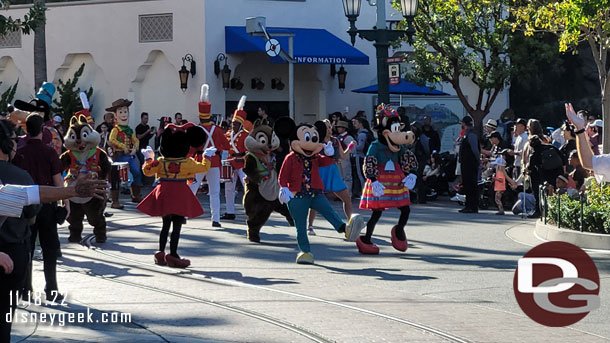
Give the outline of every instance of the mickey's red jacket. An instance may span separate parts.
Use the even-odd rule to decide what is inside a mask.
[[[302,160],[293,152],[290,152],[285,158],[279,173],[278,181],[281,187],[288,187],[293,194],[301,191],[304,175],[304,169]],[[330,165],[335,162],[332,158],[318,154],[311,158],[312,163],[311,174],[311,189],[324,190],[324,185],[320,177],[318,169],[320,167],[325,167]]]

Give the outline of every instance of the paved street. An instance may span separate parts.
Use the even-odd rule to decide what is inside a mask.
[[[65,306],[31,306],[19,311],[57,313],[93,311],[95,317],[102,312],[130,313],[132,322],[125,324],[67,324],[63,327],[45,324],[19,323],[14,326],[13,342],[311,342],[600,342],[610,340],[610,327],[607,323],[610,313],[610,255],[602,252],[591,253],[597,264],[601,280],[601,307],[570,328],[551,328],[540,326],[525,316],[515,301],[512,286],[517,260],[533,246],[540,243],[533,234],[533,221],[510,216],[498,217],[489,211],[476,215],[459,215],[456,204],[445,201],[413,206],[407,230],[409,250],[400,254],[390,246],[390,230],[398,218],[398,210],[387,211],[379,222],[373,241],[382,249],[379,256],[360,256],[354,243],[347,242],[322,219],[316,221],[317,236],[310,237],[316,264],[312,266],[297,265],[294,261],[297,253],[294,228],[287,226],[279,215],[274,214],[261,236],[262,244],[249,243],[246,238],[243,211],[239,211],[236,222],[224,222],[221,229],[211,228],[206,197],[200,196],[207,213],[201,218],[189,221],[183,229],[179,253],[193,262],[186,271],[154,266],[152,256],[157,247],[161,220],[141,215],[130,202],[124,211],[110,211],[108,243],[97,245],[93,239],[92,247],[67,243],[67,227],[61,228],[63,256],[58,274],[60,289],[69,295]],[[36,291],[44,287],[41,261],[34,263]],[[337,211],[340,203],[332,202]]]

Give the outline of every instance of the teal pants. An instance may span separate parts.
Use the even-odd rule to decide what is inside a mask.
[[[310,245],[307,232],[307,220],[310,207],[320,213],[324,218],[330,222],[334,229],[338,231],[345,223],[333,209],[327,199],[323,194],[318,194],[312,197],[296,197],[290,200],[287,205],[291,215],[294,220],[297,232],[297,241],[300,252],[310,253]]]

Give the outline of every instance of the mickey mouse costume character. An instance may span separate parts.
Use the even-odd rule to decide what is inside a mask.
[[[206,149],[212,147],[216,148],[216,154],[211,157],[211,166],[209,171],[205,174],[209,188],[209,193],[212,222],[212,227],[221,227],[220,222],[220,184],[221,152],[229,150],[229,144],[225,136],[224,130],[220,127],[214,124],[211,119],[211,104],[209,101],[209,85],[203,84],[201,90],[200,101],[198,105],[200,123],[199,127],[203,128],[207,138],[202,145],[191,149],[189,156],[194,158],[197,161],[201,161],[203,153]],[[192,192],[196,193],[204,177],[204,173],[198,173],[195,177],[195,182],[190,185]]]
[[[235,187],[236,181],[241,182],[245,191],[245,186],[244,179],[246,175],[243,170],[244,166],[244,158],[247,152],[244,143],[249,134],[245,130],[247,114],[244,110],[246,99],[245,94],[240,100],[232,118],[232,129],[225,134],[230,146],[228,159],[233,169],[233,172],[231,181],[225,181],[224,185],[225,189],[226,213],[219,219],[226,220],[231,220],[235,219]]]
[[[253,242],[260,242],[260,230],[267,221],[271,213],[275,211],[286,217],[291,226],[295,224],[286,205],[279,202],[278,197],[280,188],[275,165],[274,151],[279,147],[280,143],[278,138],[269,125],[266,119],[257,119],[244,144],[247,149],[243,171],[247,177],[243,204],[247,218],[248,231],[247,238]]]
[[[38,91],[35,98],[28,102],[17,100],[14,103],[14,111],[9,114],[9,118],[14,123],[24,130],[25,128],[25,121],[28,115],[32,113],[36,113],[44,118],[44,125],[42,141],[56,151],[58,155],[61,155],[63,143],[60,134],[54,126],[50,113],[52,103],[52,99],[56,90],[55,86],[49,82],[44,82]]]
[[[325,148],[325,155],[333,155],[332,141],[326,144],[322,143],[322,137],[326,137],[326,126],[322,121],[318,121],[314,125],[303,123],[297,126],[291,118],[283,117],[275,121],[274,130],[277,135],[289,138],[292,151],[285,158],[279,174],[279,183],[281,187],[279,195],[279,202],[286,203],[295,222],[297,233],[297,240],[300,251],[297,256],[296,262],[300,264],[313,264],[313,255],[310,248],[307,230],[307,221],[309,209],[315,209],[329,221],[337,232],[344,233],[349,241],[358,236],[362,227],[358,227],[352,217],[347,225],[337,214],[323,194],[324,186],[319,173],[319,168],[335,163],[333,159],[319,154]]]
[[[366,235],[358,237],[356,241],[359,252],[363,254],[379,254],[379,248],[370,241],[376,225],[384,210],[391,208],[398,208],[401,213],[397,224],[391,229],[391,236],[392,246],[396,249],[403,252],[407,250],[407,239],[404,231],[410,212],[410,204],[409,189],[413,188],[416,182],[416,176],[413,172],[417,169],[417,161],[414,154],[403,145],[412,144],[415,140],[414,133],[404,131],[398,114],[391,106],[382,104],[377,107],[377,127],[378,139],[371,143],[364,162],[363,171],[366,179],[359,207],[363,209],[373,210],[367,225]]]
[[[210,169],[211,163],[210,159],[216,152],[216,148],[207,148],[204,153],[205,158],[202,163],[197,162],[187,156],[190,147],[201,146],[206,139],[206,134],[201,128],[190,123],[180,126],[173,124],[167,125],[160,138],[160,152],[163,156],[154,161],[154,151],[149,147],[141,150],[145,158],[143,169],[144,175],[151,176],[156,175],[160,182],[147,197],[135,207],[140,211],[151,216],[162,216],[163,224],[159,240],[159,249],[154,255],[155,264],[179,268],[185,268],[190,265],[190,261],[179,256],[177,251],[181,228],[185,217],[192,218],[198,217],[204,212],[198,200],[187,184],[187,179],[193,178],[196,173],[205,173]],[[164,254],[170,227],[173,223],[170,245],[170,254]]]
[[[72,117],[70,121],[70,126],[64,139],[67,151],[60,156],[64,169],[67,173],[64,179],[67,184],[74,182],[80,173],[89,173],[93,179],[106,180],[111,167],[111,163],[105,151],[98,147],[100,140],[100,136],[87,121],[84,115],[80,114]],[[106,239],[106,221],[103,213],[106,206],[106,200],[95,198],[71,198],[70,203],[70,214],[68,218],[70,235],[68,241],[76,243],[82,241],[83,219],[86,214],[89,224],[93,226],[93,230],[97,243],[104,243]]]

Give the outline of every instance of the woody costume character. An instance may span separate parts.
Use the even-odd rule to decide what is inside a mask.
[[[145,160],[143,167],[143,173],[147,176],[155,176],[161,181],[153,190],[136,208],[140,211],[151,216],[162,216],[163,223],[159,241],[159,249],[154,255],[154,262],[159,265],[167,265],[171,267],[184,268],[190,265],[190,260],[179,257],[177,250],[181,228],[185,217],[192,218],[198,217],[204,212],[198,200],[187,184],[187,179],[191,179],[196,173],[206,173],[210,168],[211,162],[209,158],[215,154],[215,148],[208,148],[204,152],[205,159],[200,163],[187,156],[190,146],[200,146],[206,137],[202,129],[192,123],[179,126],[172,124],[167,125],[161,136],[161,144],[160,151],[162,156],[154,161],[154,152],[151,147],[141,150]],[[170,254],[164,254],[170,227],[173,222],[173,227],[170,244]]]
[[[141,200],[140,193],[140,189],[142,185],[142,174],[139,161],[136,156],[139,143],[134,130],[129,125],[129,107],[133,102],[126,99],[118,99],[111,104],[113,105],[105,110],[114,113],[116,123],[109,136],[109,141],[112,146],[114,153],[113,157],[115,162],[127,162],[133,178],[131,186],[131,192],[132,202],[139,203]],[[111,189],[112,203],[111,207],[121,209],[122,207],[119,200],[119,191],[118,186],[114,182]]]
[[[235,198],[236,194],[235,189],[236,179],[240,181],[245,191],[245,186],[244,179],[246,175],[243,170],[244,166],[244,160],[247,150],[244,143],[248,133],[245,129],[245,125],[247,114],[243,109],[246,101],[246,96],[242,96],[234,113],[232,121],[232,129],[226,133],[226,138],[230,144],[228,159],[233,169],[232,177],[231,181],[225,181],[224,185],[225,187],[226,213],[220,218],[224,220],[231,220],[235,219]]]
[[[189,155],[196,161],[201,162],[203,158],[203,154],[206,149],[212,147],[216,148],[216,153],[211,158],[211,167],[207,173],[199,173],[195,174],[195,181],[189,186],[195,195],[201,184],[204,176],[206,177],[209,189],[209,193],[212,223],[212,227],[221,227],[220,222],[220,182],[221,152],[229,150],[229,144],[225,136],[224,130],[220,127],[214,124],[211,119],[211,104],[208,99],[209,93],[209,85],[203,84],[201,90],[201,96],[198,104],[198,108],[200,123],[199,127],[203,128],[207,138],[204,144],[195,148],[191,148]]]

